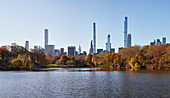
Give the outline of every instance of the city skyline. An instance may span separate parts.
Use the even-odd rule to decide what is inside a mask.
[[[2,14],[0,17],[0,27],[1,27],[0,31],[2,35],[0,41],[0,45],[11,45],[11,43],[16,43],[22,46],[25,46],[25,41],[29,41],[30,47],[31,48],[36,45],[44,46],[44,35],[43,31],[47,28],[49,31],[49,44],[54,44],[56,49],[63,48],[67,51],[67,46],[74,46],[78,47],[80,45],[82,49],[88,52],[90,47],[89,43],[93,37],[92,35],[93,29],[92,23],[95,22],[97,25],[96,32],[96,50],[101,48],[105,50],[105,44],[106,38],[105,38],[109,33],[111,36],[111,42],[113,47],[118,51],[118,47],[123,47],[124,29],[124,17],[128,16],[128,31],[133,35],[132,45],[148,45],[154,39],[159,39],[162,37],[167,37],[167,44],[169,41],[170,31],[168,27],[168,23],[170,22],[169,17],[168,11],[169,5],[168,7],[169,0],[159,3],[157,0],[153,0],[145,2],[139,1],[135,1],[131,4],[127,1],[120,2],[118,1],[94,1],[81,1],[72,0],[68,1],[62,0],[63,1],[58,0],[40,1],[41,0],[33,1],[28,1],[15,0],[10,2],[4,1],[0,1],[0,11]],[[98,5],[92,6],[97,2]],[[157,7],[157,6],[161,5],[161,8]],[[19,2],[16,3],[16,1],[21,1]]]

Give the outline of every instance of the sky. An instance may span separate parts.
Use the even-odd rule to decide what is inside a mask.
[[[170,18],[169,20],[170,15],[169,11],[170,7],[170,0],[0,0],[0,46],[7,45],[11,45],[11,43],[17,43],[18,45],[25,46],[25,41],[29,41],[31,49],[35,45],[39,45],[44,47],[44,29],[49,29],[49,44],[55,45],[55,49],[64,48],[67,53],[67,46],[76,46],[77,51],[80,44],[82,51],[89,52],[90,46],[90,42],[93,37],[93,22],[97,23],[96,24],[96,43],[97,49],[101,48],[105,49],[106,47],[107,35],[110,34],[111,38],[111,46],[118,51],[118,47],[123,47],[124,37],[124,19],[126,15],[128,18],[128,33],[131,33],[132,37],[132,45],[149,45],[149,43],[155,39],[158,39],[162,37],[166,37],[168,43],[170,41],[169,36],[170,38]]]

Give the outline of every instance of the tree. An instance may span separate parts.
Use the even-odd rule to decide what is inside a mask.
[[[116,54],[113,62],[114,66],[117,66],[119,69],[122,65],[122,62],[119,56],[117,55]]]
[[[85,59],[85,60],[88,66],[89,65],[91,67],[93,67],[93,64],[92,59],[93,55],[89,54],[88,54]]]
[[[75,62],[75,66],[78,66],[76,67],[81,66],[85,66],[86,65],[85,61],[85,57],[80,56],[76,56],[74,62]]]
[[[124,63],[123,65],[126,65],[131,58],[137,55],[141,48],[140,46],[135,46],[128,48],[124,48],[120,50],[118,54],[120,57],[121,61],[125,62]]]
[[[73,60],[69,60],[65,63],[67,63],[67,65],[74,65],[74,61]]]
[[[102,63],[102,61],[98,55],[94,55],[92,58],[92,61],[95,66],[96,67],[100,66]]]
[[[45,53],[46,58],[49,63],[50,63],[52,57],[50,53]]]
[[[16,46],[11,46],[11,54],[12,58],[17,58],[20,53],[22,55],[29,52],[25,49],[25,48],[21,46],[15,45]]]
[[[61,63],[65,65],[67,64],[65,63],[69,60],[71,60],[71,56],[66,55],[62,55],[60,59],[60,61],[63,61]]]
[[[60,57],[59,57],[56,55],[52,57],[50,62],[51,64],[55,64],[56,60],[60,59]]]
[[[11,62],[12,67],[15,68],[23,68],[24,67],[21,60],[17,59],[13,59]]]
[[[160,59],[158,63],[159,68],[163,68],[168,67],[169,69],[170,65],[170,45],[167,45],[163,54]]]
[[[31,61],[35,64],[40,65],[44,65],[48,64],[48,62],[46,58],[45,53],[40,49],[35,49],[31,50],[31,54],[30,52],[31,56]]]
[[[104,57],[106,61],[107,66],[109,67],[114,64],[113,63],[113,62],[115,54],[114,52],[108,52],[106,56]]]
[[[30,54],[22,54],[24,55],[19,54],[17,58],[17,60],[21,60],[24,67],[25,68],[32,68],[33,67],[33,63],[31,61],[30,55],[31,56]]]
[[[10,54],[10,52],[4,47],[0,47],[0,65],[5,65],[9,64]]]

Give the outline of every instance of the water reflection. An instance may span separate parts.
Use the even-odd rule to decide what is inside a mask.
[[[126,69],[122,70],[123,69],[119,69],[120,71],[113,69],[114,70],[107,69],[95,68],[91,69],[87,68],[69,68],[65,69],[61,68],[56,68],[52,69],[48,69],[53,71],[40,71],[36,72],[32,71],[28,72],[22,71],[1,71],[0,74],[0,98],[31,98],[45,98],[68,97],[86,97],[90,98],[99,97],[130,98],[150,98],[170,97],[170,84],[169,86],[170,80],[170,71],[166,70],[137,70],[139,71],[130,70],[126,71]]]

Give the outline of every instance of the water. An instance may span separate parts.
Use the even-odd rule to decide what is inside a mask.
[[[98,97],[96,98],[102,97],[125,98],[161,98],[161,97],[165,98],[169,98],[170,96],[170,71],[155,70],[131,71],[93,71],[92,73],[91,69],[86,68],[84,69],[79,68],[71,69],[73,68],[66,69],[60,68],[53,71],[41,71],[37,72],[21,71],[0,71],[0,98],[45,98],[68,97],[82,97],[91,98]]]

